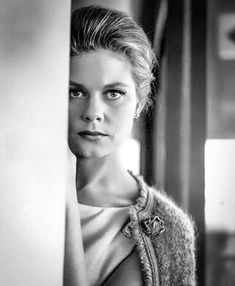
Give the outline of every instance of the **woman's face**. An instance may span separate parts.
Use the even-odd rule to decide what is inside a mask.
[[[72,151],[76,156],[84,158],[99,157],[104,156],[114,151],[130,136],[132,128],[134,115],[137,103],[137,99],[135,83],[132,77],[131,65],[124,55],[107,50],[97,50],[72,57],[70,65],[70,83],[69,116],[69,144]]]

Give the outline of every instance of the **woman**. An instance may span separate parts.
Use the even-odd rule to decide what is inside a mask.
[[[76,173],[77,196],[79,204],[87,274],[90,285],[195,285],[194,234],[190,219],[165,194],[147,186],[142,178],[125,169],[120,160],[120,148],[124,141],[130,137],[133,122],[148,105],[151,101],[151,88],[154,78],[152,71],[157,62],[145,33],[131,18],[119,11],[92,6],[75,10],[72,17],[71,34],[70,92],[69,109],[69,145],[71,150],[77,158]]]

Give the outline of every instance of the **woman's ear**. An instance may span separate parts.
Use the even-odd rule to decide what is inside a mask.
[[[136,107],[134,114],[134,119],[137,119],[139,117],[139,113],[137,108]]]
[[[139,102],[136,106],[134,116],[135,120],[136,119],[140,116],[141,110],[142,110],[139,104]]]
[[[143,100],[142,101],[138,101],[138,103],[137,103],[134,115],[134,118],[137,119],[140,115],[143,109],[144,105]]]

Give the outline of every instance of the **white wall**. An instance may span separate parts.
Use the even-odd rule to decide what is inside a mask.
[[[0,246],[0,285],[9,286],[43,286],[62,285],[64,240],[65,194],[68,183],[66,177],[67,165],[67,90],[69,51],[69,27],[70,9],[68,1],[31,0],[1,1],[0,16],[0,84],[1,88],[0,101]]]

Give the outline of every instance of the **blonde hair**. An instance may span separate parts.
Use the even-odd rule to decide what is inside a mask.
[[[149,40],[143,30],[134,20],[124,13],[115,9],[105,8],[98,6],[88,6],[76,10],[73,12],[71,22],[71,56],[75,56],[82,52],[87,52],[99,49],[106,49],[123,54],[127,57],[131,64],[132,70],[137,92],[139,98],[141,112],[143,108],[152,104],[151,94],[153,83],[155,79],[153,72],[154,69],[157,65],[157,61]]]

